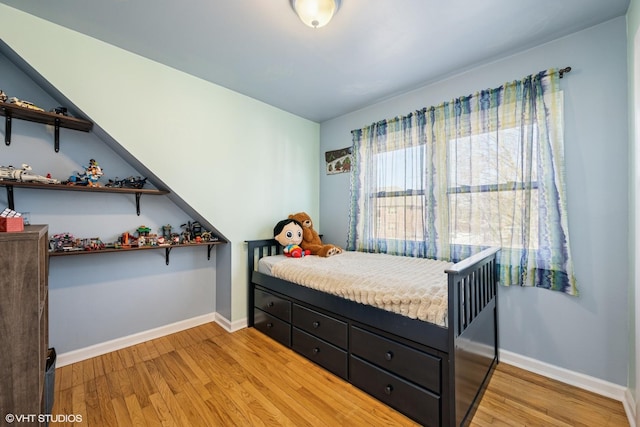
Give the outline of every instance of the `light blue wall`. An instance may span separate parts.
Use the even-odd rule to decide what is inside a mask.
[[[215,311],[215,249],[211,260],[207,261],[205,247],[172,250],[170,266],[165,266],[164,251],[154,251],[88,255],[71,257],[55,257],[50,259],[50,343],[60,354]],[[164,196],[143,196],[141,200],[141,217],[136,216],[135,195],[37,190],[14,188],[14,201],[16,210],[30,213],[32,223],[49,224],[49,233],[70,232],[78,237],[100,237],[105,241],[115,241],[123,231],[134,232],[137,227],[144,224],[156,231],[164,224],[172,224],[176,232],[181,230],[180,225],[192,219]],[[12,127],[12,143],[0,146],[0,166],[30,163],[35,174],[51,173],[52,177],[63,180],[76,171],[81,171],[91,157],[96,159],[104,170],[106,178],[140,175],[92,133],[61,130],[61,151],[55,154],[52,127],[14,119]],[[49,108],[59,105],[4,56],[0,55],[1,89],[7,93]],[[8,206],[7,194],[3,186],[0,190],[0,207]],[[1,125],[0,136],[4,142],[4,125]]]
[[[153,265],[159,254],[143,255],[137,262],[116,260],[110,269],[104,265],[113,258],[109,255],[77,262],[83,269],[68,260],[53,260],[52,282],[90,283],[83,289],[62,283],[51,308],[52,316],[64,321],[65,335],[90,336],[99,343],[105,336],[82,322],[93,322],[95,327],[108,320],[118,336],[182,320],[203,304],[233,324],[242,325],[246,315],[246,239],[271,237],[274,224],[291,212],[303,210],[319,217],[319,125],[247,97],[0,4],[3,24],[0,28],[0,40],[66,98],[75,104],[106,136],[104,140],[116,153],[130,155],[170,188],[174,197],[215,226],[231,243],[217,247],[215,259],[209,262],[198,252],[172,250],[171,268],[187,275],[184,258],[193,259],[189,268],[196,274],[204,267],[207,275],[170,277],[163,260]],[[131,200],[111,198],[106,202],[79,202],[68,210],[61,208],[55,219],[75,225],[67,230],[79,234],[79,224],[89,218],[101,228],[87,227],[97,233],[105,227],[120,228],[120,211],[130,215]],[[80,163],[92,156],[106,167],[108,155],[96,146],[84,146],[93,134],[64,137],[61,153],[55,159],[73,155],[73,162]],[[174,314],[138,310],[136,303],[143,295],[155,299],[153,285],[160,277],[168,281],[169,290],[158,284],[158,301],[150,299],[145,307],[153,307],[155,303],[173,303],[179,306]],[[96,280],[89,272],[105,274],[98,280],[110,283],[94,293],[91,283]],[[156,215],[150,203],[157,203],[143,196],[143,215]],[[20,92],[20,98],[41,102],[32,92]],[[130,284],[147,281],[146,292],[139,292]],[[102,312],[114,314],[113,318],[92,313],[96,307],[102,307]],[[28,152],[28,162],[35,163],[41,153]],[[167,221],[166,212],[153,217],[159,224]],[[103,203],[98,214],[87,214],[97,203]],[[43,157],[35,167],[46,167],[50,157]],[[51,214],[42,212],[42,221],[53,222]],[[42,155],[52,156],[53,149],[48,145]],[[69,315],[67,308],[77,310],[77,315]],[[58,307],[63,299],[69,300],[67,305]],[[207,292],[198,288],[207,282]],[[171,214],[183,218],[178,209]],[[11,161],[20,161],[20,154]],[[209,270],[214,262],[214,274]]]
[[[629,140],[630,154],[630,211],[630,248],[631,252],[630,275],[633,279],[630,289],[629,306],[630,304],[629,320],[630,330],[629,335],[630,349],[629,378],[629,387],[635,399],[636,425],[640,425],[640,405],[638,387],[640,374],[638,370],[640,355],[640,343],[637,338],[640,321],[638,310],[640,306],[640,270],[636,266],[640,264],[640,252],[638,248],[640,241],[640,199],[637,194],[640,183],[640,148],[638,142],[640,138],[640,120],[637,116],[640,112],[640,80],[636,72],[640,64],[640,0],[631,0],[627,16],[628,63],[629,101],[629,118],[630,136]]]
[[[490,64],[453,76],[440,82],[321,124],[321,152],[351,146],[351,129],[360,128],[378,120],[404,114],[486,88],[496,87],[504,83],[547,68],[571,66],[573,70],[561,81],[565,92],[565,122],[566,164],[569,222],[577,278],[581,295],[577,298],[541,289],[500,288],[500,344],[502,349],[617,384],[626,385],[629,354],[628,301],[629,278],[628,217],[628,164],[626,31],[624,18],[620,18]],[[326,241],[345,245],[348,226],[349,175],[320,175],[320,190],[322,232]]]

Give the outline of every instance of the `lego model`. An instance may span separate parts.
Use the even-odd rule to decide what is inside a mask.
[[[24,101],[19,99],[15,97],[11,97],[10,99],[9,97],[9,102],[13,104],[18,106],[36,111],[44,112],[45,110],[28,101]]]
[[[32,182],[52,184],[60,184],[59,180],[51,178],[50,175],[46,176],[38,175],[31,173],[32,168],[27,164],[22,164],[22,168],[18,169],[11,166],[0,166],[0,180],[14,181],[19,182]]]
[[[109,179],[108,183],[104,185],[107,187],[120,188],[130,188],[139,189],[143,188],[146,183],[147,178],[141,178],[140,176],[136,177],[131,176],[126,178],[122,179],[115,178],[115,180]]]
[[[97,181],[103,176],[103,172],[96,160],[90,158],[89,166],[85,167],[85,171],[82,173],[76,172],[76,174],[69,177],[69,178],[65,183],[68,185],[74,185],[94,187],[99,187],[100,183]]]

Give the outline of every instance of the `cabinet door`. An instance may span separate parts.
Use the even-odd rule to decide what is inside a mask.
[[[291,323],[291,302],[285,299],[265,291],[259,289],[255,289],[255,307],[263,311],[279,318],[287,323]]]
[[[351,327],[351,342],[350,347],[351,353],[397,375],[409,380],[436,393],[441,394],[441,361],[439,357],[428,354],[405,345],[354,326]]]
[[[347,323],[294,303],[293,310],[293,326],[297,327],[334,345],[344,349],[347,349],[348,331]]]
[[[292,348],[296,351],[312,361],[344,379],[347,379],[348,365],[347,352],[299,329],[294,327],[292,333]]]
[[[254,308],[254,327],[258,330],[284,345],[291,348],[291,325],[257,308]]]
[[[405,380],[379,368],[355,356],[351,356],[349,361],[350,367],[350,382],[379,400],[426,426],[440,426],[440,397]]]

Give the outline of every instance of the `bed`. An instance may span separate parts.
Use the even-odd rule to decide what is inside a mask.
[[[396,282],[398,275],[378,257],[368,265],[348,252],[328,258],[308,257],[293,260],[282,255],[280,245],[273,239],[248,241],[248,324],[421,424],[427,426],[455,426],[469,424],[498,360],[498,339],[496,258],[497,248],[490,248],[456,264],[437,261],[434,268],[442,273],[435,275],[419,266],[405,277],[411,289],[398,296],[390,291],[405,286]],[[428,261],[384,255],[408,264],[400,264],[397,271],[413,270],[413,263]],[[326,265],[325,269],[334,277],[319,281],[312,264]],[[342,272],[340,268],[326,263],[331,260],[352,265],[351,271]],[[383,271],[376,274],[374,265],[380,265]],[[442,286],[432,285],[433,281],[442,281]],[[374,257],[380,254],[359,254]]]

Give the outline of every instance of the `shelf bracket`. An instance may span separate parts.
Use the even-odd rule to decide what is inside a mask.
[[[54,123],[54,149],[56,153],[58,153],[60,148],[60,135],[59,137],[60,131],[60,120],[59,118],[55,118]]]
[[[136,203],[136,211],[138,216],[140,216],[140,201],[142,194],[141,192],[137,192],[135,193]],[[167,252],[167,256],[168,258],[168,254]],[[167,263],[168,265],[168,260]]]
[[[207,260],[210,260],[211,252],[211,251],[214,246],[213,244],[209,244],[207,249]]]
[[[5,143],[8,147],[9,146],[11,142],[11,138],[12,118],[10,113],[9,112],[5,110]]]
[[[7,198],[8,202],[8,208],[15,211],[14,200],[13,185],[6,185]]]
[[[169,263],[169,255],[172,249],[172,247],[170,246],[165,248],[165,256],[166,264],[168,267]]]

